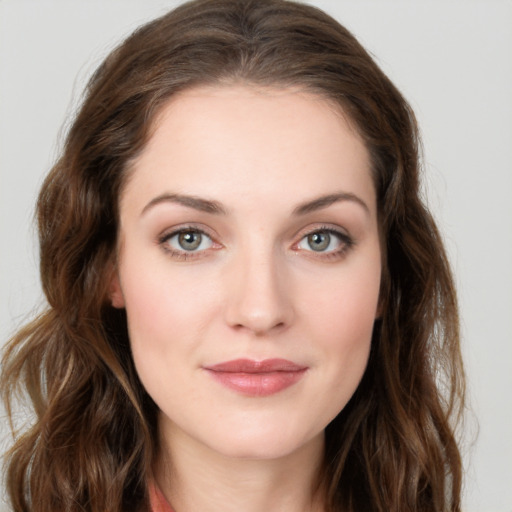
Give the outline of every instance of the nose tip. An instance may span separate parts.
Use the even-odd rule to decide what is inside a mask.
[[[256,266],[242,265],[238,270],[236,278],[232,281],[234,285],[231,289],[231,296],[227,302],[226,318],[228,323],[232,328],[249,331],[255,335],[259,336],[285,329],[293,320],[293,310],[289,288],[286,282],[286,277],[283,272],[279,272],[275,264],[268,264]]]
[[[239,330],[247,330],[258,336],[264,335],[272,331],[276,331],[284,328],[286,324],[285,322],[273,315],[270,315],[266,312],[253,310],[244,312],[242,310],[234,322],[230,322],[231,326]]]

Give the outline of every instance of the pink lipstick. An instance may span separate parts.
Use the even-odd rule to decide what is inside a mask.
[[[227,387],[244,395],[261,397],[271,395],[279,392],[291,386],[300,380],[307,370],[306,366],[296,364],[291,361],[283,359],[269,359],[261,361],[255,361],[247,359],[238,359],[204,367],[204,368],[215,380]]]

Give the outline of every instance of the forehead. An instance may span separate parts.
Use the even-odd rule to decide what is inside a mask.
[[[341,109],[321,96],[294,89],[265,89],[239,85],[193,88],[176,95],[163,108],[154,122],[151,136],[145,148],[131,166],[131,174],[124,195],[137,190],[137,196],[146,198],[167,192],[202,195],[225,201],[256,198],[301,200],[306,195],[319,195],[341,189],[364,196],[368,202],[374,203],[374,192],[371,180],[369,155],[362,140]]]

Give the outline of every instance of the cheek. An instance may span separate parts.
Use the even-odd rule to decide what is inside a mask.
[[[190,275],[171,265],[161,256],[151,259],[138,258],[135,252],[123,261],[121,281],[128,317],[133,329],[155,331],[156,339],[161,335],[166,336],[165,326],[175,326],[184,324],[192,328],[197,325],[197,320],[202,317],[201,312],[205,310],[211,302],[211,291],[208,287],[208,279],[202,279],[196,275],[194,279],[190,279]],[[189,318],[196,318],[194,323],[188,321]],[[144,260],[144,264],[138,263]]]
[[[310,286],[311,293],[307,301],[309,305],[308,312],[308,329],[311,337],[315,339],[325,378],[333,404],[332,414],[336,415],[346,404],[359,384],[367,364],[375,320],[377,314],[380,286],[380,260],[376,257],[369,264],[359,267],[349,267],[331,276],[330,279],[322,280],[323,286],[318,281]]]
[[[325,367],[330,376],[335,387],[341,391],[344,397],[347,391],[350,395],[354,391],[365,370],[369,354],[375,317],[375,302],[363,300],[357,303],[357,297],[353,296],[353,301],[347,301],[341,297],[337,303],[338,307],[331,305],[323,310],[323,334],[318,347],[326,361]]]
[[[128,327],[133,357],[138,371],[142,377],[151,379],[158,378],[154,369],[164,364],[168,368],[194,350],[199,343],[209,321],[214,313],[214,309],[219,302],[216,298],[214,286],[209,286],[211,280],[198,278],[191,279],[189,274],[171,265],[160,257],[148,262],[148,258],[137,257],[136,251],[127,251],[121,267],[121,282],[128,321]]]
[[[364,265],[348,265],[340,271],[333,272],[319,280],[312,279],[308,284],[309,295],[304,298],[305,311],[309,311],[308,316],[319,331],[325,333],[325,339],[339,346],[343,340],[348,344],[357,344],[366,339],[370,338],[378,308],[381,272],[380,261],[377,255]]]

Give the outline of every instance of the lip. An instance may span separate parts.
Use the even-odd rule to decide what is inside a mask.
[[[308,367],[283,359],[270,359],[259,361],[244,359],[236,359],[204,367],[210,376],[221,384],[243,395],[261,397],[275,394],[297,383],[304,375]]]

